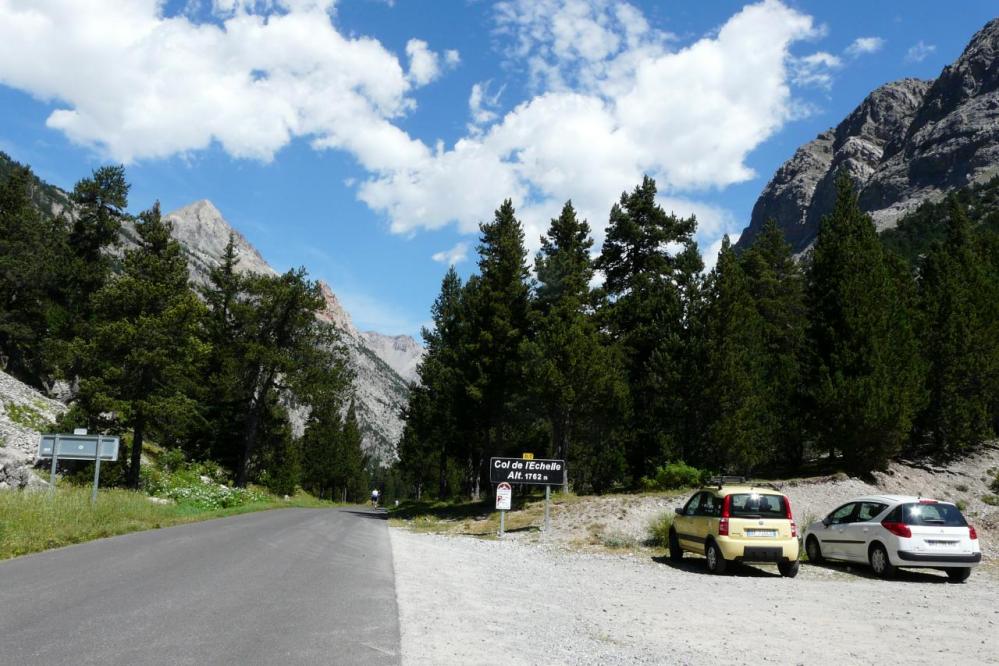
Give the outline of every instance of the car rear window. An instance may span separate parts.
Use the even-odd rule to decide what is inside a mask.
[[[786,517],[786,502],[783,495],[750,493],[728,495],[730,499],[729,508],[730,516],[736,517],[781,518]]]
[[[935,526],[958,527],[966,526],[967,522],[956,505],[941,503],[909,503],[898,506],[892,513],[896,520],[911,526]]]

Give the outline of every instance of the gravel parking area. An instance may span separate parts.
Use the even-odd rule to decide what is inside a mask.
[[[797,579],[782,579],[773,567],[740,567],[734,575],[712,576],[705,573],[703,559],[690,557],[676,566],[659,557],[574,552],[559,544],[532,543],[510,539],[503,541],[414,533],[398,528],[391,530],[404,664],[759,664],[885,664],[999,664],[999,570],[993,565],[979,567],[966,584],[952,585],[938,572],[903,572],[896,581],[874,580],[865,569],[803,565]]]

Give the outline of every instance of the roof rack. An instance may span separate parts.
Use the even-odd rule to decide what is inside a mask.
[[[723,475],[721,476],[710,477],[708,480],[708,485],[718,486],[719,488],[726,484],[743,484],[747,480],[742,476],[727,476]]]

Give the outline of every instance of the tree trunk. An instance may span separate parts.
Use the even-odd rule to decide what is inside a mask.
[[[134,423],[132,450],[127,482],[129,488],[135,490],[139,489],[140,475],[141,456],[144,437],[144,418],[140,411]]]
[[[242,488],[246,486],[248,479],[248,464],[250,456],[256,447],[259,430],[259,425],[261,413],[274,381],[275,371],[271,370],[257,393],[256,397],[251,406],[244,430],[243,440],[244,444],[239,463],[236,480],[236,486]]]

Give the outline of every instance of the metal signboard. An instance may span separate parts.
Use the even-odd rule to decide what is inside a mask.
[[[119,438],[115,436],[91,435],[46,434],[41,436],[38,451],[38,459],[47,459],[52,458],[56,443],[58,440],[58,448],[55,452],[57,458],[63,460],[80,460],[93,461],[97,458],[98,442],[100,440],[100,460],[105,461],[118,461]]]
[[[490,458],[490,479],[492,483],[530,484],[535,485],[557,486],[564,485],[566,477],[566,466],[564,460],[527,460],[520,458]]]
[[[512,497],[512,488],[510,484],[505,482],[500,484],[497,486],[496,497],[496,510],[503,511],[507,511],[511,509]]]

